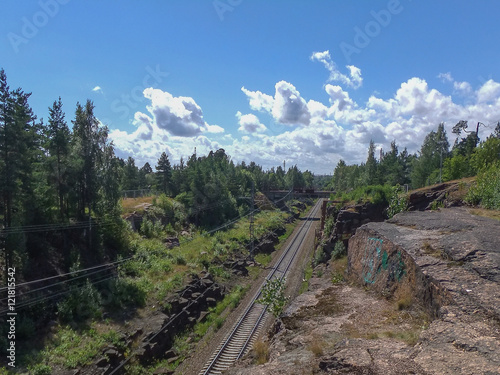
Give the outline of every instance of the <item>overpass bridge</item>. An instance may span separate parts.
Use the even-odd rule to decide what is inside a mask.
[[[317,191],[314,189],[294,189],[291,194],[293,198],[303,197],[310,198],[330,198],[330,195],[336,193],[333,191]],[[263,193],[267,196],[267,198],[273,201],[283,198],[291,192],[288,190],[270,190]]]

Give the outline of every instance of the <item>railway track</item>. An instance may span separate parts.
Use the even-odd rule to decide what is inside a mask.
[[[200,373],[200,375],[211,375],[220,374],[249,351],[258,337],[268,315],[267,307],[256,302],[260,298],[261,290],[267,282],[276,278],[282,279],[286,277],[312,225],[313,220],[320,208],[321,204],[321,199],[316,204],[305,219],[299,230],[293,238],[290,243],[269,273],[264,282],[247,307],[223,341],[215,351]]]

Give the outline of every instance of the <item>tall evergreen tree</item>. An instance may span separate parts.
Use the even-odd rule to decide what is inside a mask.
[[[107,139],[107,128],[99,128],[99,123],[94,114],[94,104],[88,99],[84,108],[78,102],[76,111],[73,129],[73,149],[75,157],[75,165],[77,173],[79,177],[77,184],[79,196],[78,201],[78,212],[81,219],[85,216],[85,208],[90,216],[97,203],[97,196],[99,188],[98,173],[99,165],[101,164]]]
[[[498,121],[494,130],[493,135],[494,137],[499,138],[500,138],[500,121]]]
[[[443,123],[438,126],[437,132],[431,131],[426,137],[421,147],[420,154],[413,164],[412,179],[412,184],[414,188],[416,188],[435,183],[439,181],[439,176],[441,163],[446,157],[448,153],[449,145]]]
[[[366,185],[373,185],[378,183],[377,168],[377,161],[375,158],[375,146],[373,140],[371,140],[370,143],[368,151],[368,155],[365,167],[365,181]]]
[[[166,194],[169,192],[172,173],[171,165],[167,155],[164,151],[158,160],[158,163],[155,167],[157,171],[157,180],[158,186],[160,191]]]
[[[47,143],[47,150],[49,154],[49,178],[55,182],[57,191],[59,206],[59,214],[62,221],[66,214],[65,205],[65,197],[68,191],[68,159],[70,148],[70,131],[67,125],[64,112],[62,110],[62,102],[60,96],[58,101],[54,101],[53,106],[49,108],[49,117],[47,131],[48,142]]]
[[[138,169],[135,164],[135,160],[131,157],[129,156],[126,162],[124,169],[124,184],[123,188],[126,190],[134,190],[138,189],[138,183],[139,173]]]
[[[37,217],[35,208],[38,207],[38,203],[34,197],[33,172],[32,168],[34,163],[40,162],[41,152],[37,149],[40,145],[39,133],[40,125],[35,123],[36,116],[27,102],[31,94],[23,92],[20,88],[10,92],[5,72],[1,68],[0,73],[0,177],[1,213],[3,217],[3,227],[9,227],[16,225],[32,224],[31,220]],[[6,240],[6,249],[8,266],[12,266],[14,248],[21,250],[23,240],[9,236]]]

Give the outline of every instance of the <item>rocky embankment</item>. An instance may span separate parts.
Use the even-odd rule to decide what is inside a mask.
[[[255,352],[229,374],[368,374],[500,374],[500,246],[500,222],[470,214],[466,208],[448,208],[437,211],[418,211],[402,213],[387,221],[362,224],[358,216],[337,224],[357,227],[354,237],[349,238],[346,281],[339,275],[338,264],[331,262],[316,269],[308,291],[295,299],[277,325],[264,346],[264,354]],[[451,206],[449,198],[456,189],[445,192],[429,191],[414,196],[414,202],[420,201],[420,207],[427,208],[435,198],[444,199],[444,206]],[[350,210],[356,215],[361,210]]]

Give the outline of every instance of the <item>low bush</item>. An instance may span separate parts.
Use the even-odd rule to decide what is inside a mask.
[[[337,241],[335,245],[334,249],[332,253],[331,258],[335,260],[338,259],[342,258],[343,256],[347,255],[347,250],[343,242],[344,241]]]
[[[476,182],[470,189],[465,199],[469,203],[475,205],[480,205],[485,208],[490,209],[500,209],[500,163],[498,162],[487,169],[480,173],[477,177]]]
[[[88,319],[97,318],[101,316],[101,295],[88,279],[83,286],[79,288],[75,286],[71,290],[67,298],[58,304],[57,307],[59,318],[62,322],[81,321]]]
[[[367,201],[369,201],[375,204],[379,204],[388,205],[392,194],[392,188],[387,185],[370,185],[357,188],[348,193],[337,194],[336,198],[340,199],[344,202],[348,202],[353,201],[357,203],[361,203]]]
[[[391,218],[398,213],[408,210],[408,196],[400,185],[395,185],[392,189],[391,195],[389,201],[389,205],[387,210],[387,214],[389,218]]]

